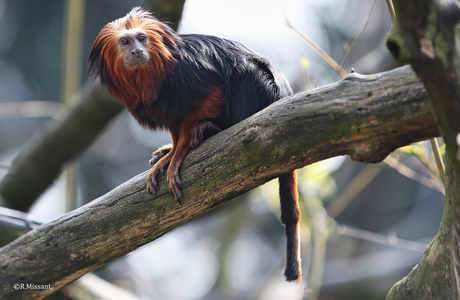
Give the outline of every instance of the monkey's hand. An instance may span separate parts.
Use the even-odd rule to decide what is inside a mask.
[[[173,155],[173,151],[171,151],[156,162],[148,174],[147,179],[147,188],[150,194],[156,196],[158,188],[156,178],[157,174],[165,174],[165,169],[167,166],[167,171],[166,171],[168,186],[169,189],[175,198],[181,205],[181,200],[182,194],[180,189],[181,187],[181,181],[179,175],[179,169],[180,163],[176,160],[172,160]]]
[[[173,159],[174,154],[175,152],[170,143],[160,148],[152,154],[152,158],[149,163],[154,164],[147,176],[147,188],[150,194],[156,196],[158,188],[156,177],[159,173],[164,174],[167,167],[167,177],[168,187],[171,192],[175,198],[181,205],[181,200],[182,194],[180,189],[181,187],[181,182],[179,176],[179,167],[182,160],[178,161]]]
[[[174,152],[175,151],[170,151],[172,148],[171,146],[166,154],[165,153],[158,150],[162,150],[165,146],[161,148],[154,152],[154,154],[157,152],[161,153],[162,157],[158,158],[156,162],[154,161],[155,157],[153,157],[150,161],[151,165],[152,164],[152,160],[154,164],[147,176],[147,188],[150,194],[156,196],[158,188],[157,184],[156,177],[159,173],[163,174],[165,173],[165,169],[170,162],[173,156]]]
[[[179,168],[186,154],[190,148],[196,147],[203,141],[205,134],[205,129],[207,135],[213,135],[221,130],[210,121],[201,121],[194,125],[191,130],[187,131],[183,130],[181,135],[175,140],[176,134],[172,133],[172,136],[175,143],[166,145],[160,148],[153,153],[150,162],[153,166],[147,177],[147,187],[149,192],[155,196],[158,189],[156,178],[157,174],[159,173],[163,174],[168,165],[167,176],[168,188],[179,203],[181,203],[182,197],[181,189],[182,185],[179,175]],[[178,145],[174,148],[172,145]]]
[[[203,141],[205,134],[205,130],[208,130],[207,134],[212,135],[222,131],[210,121],[202,121],[195,126],[191,131],[189,136],[183,139],[179,139],[178,146],[178,150],[176,150],[176,154],[170,163],[167,172],[167,177],[168,185],[169,189],[176,199],[181,203],[182,197],[181,189],[182,185],[179,174],[179,168],[181,164],[183,159],[190,148],[194,148],[198,146]],[[187,142],[182,142],[185,140]]]
[[[179,168],[180,164],[177,160],[173,160],[169,166],[167,172],[167,177],[168,187],[171,192],[175,198],[181,205],[182,195],[181,190],[182,184],[179,175]]]
[[[154,165],[163,157],[170,152],[173,146],[172,143],[169,143],[159,148],[154,152],[152,153],[152,157],[149,161],[150,165]]]

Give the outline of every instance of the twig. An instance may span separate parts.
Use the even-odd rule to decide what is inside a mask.
[[[383,169],[381,165],[368,164],[358,173],[348,185],[344,191],[337,197],[334,200],[327,209],[328,214],[333,218],[337,217],[356,197],[381,171]]]
[[[417,151],[412,151],[412,147],[411,145],[409,153],[413,154],[414,157],[426,168],[433,178],[440,178],[439,172],[435,161],[434,163],[427,153],[421,153]],[[426,147],[422,148],[426,150]],[[419,146],[422,147],[424,146]]]
[[[401,239],[394,235],[385,235],[344,225],[339,225],[337,228],[337,232],[342,235],[352,237],[371,242],[383,245],[419,252],[423,253],[427,245],[422,243]]]
[[[369,23],[371,14],[372,14],[374,8],[377,1],[378,0],[374,0],[374,1],[364,22],[361,27],[357,32],[348,45],[346,50],[343,55],[343,58],[341,59],[340,66],[344,67],[343,66],[349,54],[360,37],[366,28]]]
[[[21,102],[0,103],[0,119],[15,118],[40,117],[48,117],[56,119],[58,115],[62,115],[62,111],[66,109],[66,106],[60,103],[55,102],[51,101],[23,101]]]
[[[36,221],[31,218],[29,214],[19,211],[3,207],[0,207],[0,225],[4,226],[25,232],[27,232],[33,229],[42,224],[41,222]]]
[[[286,20],[287,26],[294,30],[297,33],[318,53],[321,57],[343,77],[347,76],[347,72],[339,65],[323,50],[317,45],[309,38],[305,35],[302,32],[292,25],[288,18],[286,16]]]
[[[394,23],[396,17],[395,10],[393,5],[392,0],[386,0],[390,15],[393,23]]]
[[[435,181],[427,177],[420,174],[403,164],[398,160],[392,156],[390,154],[383,162],[387,164],[389,166],[393,168],[401,174],[411,179],[432,189],[439,191],[439,192],[444,193],[444,188],[439,186]]]
[[[439,175],[442,181],[444,186],[445,186],[445,168],[444,164],[440,151],[438,143],[436,138],[435,138],[430,139],[430,140],[433,152],[435,158],[439,173]]]

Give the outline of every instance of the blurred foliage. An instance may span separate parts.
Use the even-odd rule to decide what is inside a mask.
[[[419,160],[425,167],[430,174],[440,180],[441,180],[440,176],[439,167],[436,162],[434,152],[431,146],[426,142],[423,142],[414,144],[405,147],[399,148],[397,151],[399,152],[411,154]],[[445,143],[442,143],[439,147],[442,156],[446,155],[445,154]]]

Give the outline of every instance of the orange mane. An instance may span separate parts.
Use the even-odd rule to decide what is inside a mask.
[[[173,55],[176,42],[179,38],[170,28],[157,20],[148,12],[147,12],[136,6],[126,16],[109,23],[101,30],[92,47],[89,59],[90,65],[90,72],[100,76],[102,83],[107,85],[110,91],[130,109],[134,108],[140,101],[146,103],[153,101],[156,97],[158,88],[161,84],[164,77],[173,68],[176,61]],[[124,31],[133,29],[139,29],[145,33],[148,39],[146,47],[150,57],[149,62],[142,66],[131,68],[126,67],[124,63],[124,56],[118,46],[119,38]]]

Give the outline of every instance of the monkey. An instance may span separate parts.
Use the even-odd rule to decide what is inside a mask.
[[[170,131],[172,142],[156,150],[149,161],[152,166],[147,176],[147,188],[150,193],[156,196],[158,188],[156,176],[165,172],[169,189],[177,201],[182,202],[181,182],[178,169],[189,149],[196,147],[205,139],[243,120],[278,100],[294,94],[285,76],[265,58],[238,42],[207,35],[191,34],[178,34],[164,23],[158,20],[149,12],[139,7],[135,7],[123,17],[106,24],[95,39],[88,58],[89,74],[100,79],[101,83],[117,98],[122,102],[141,126],[153,130],[165,129]],[[284,274],[287,281],[299,282],[301,278],[300,239],[300,214],[296,178],[296,172],[292,171],[279,176],[279,189],[281,208],[281,221],[284,225],[287,242],[286,249],[286,262]]]

